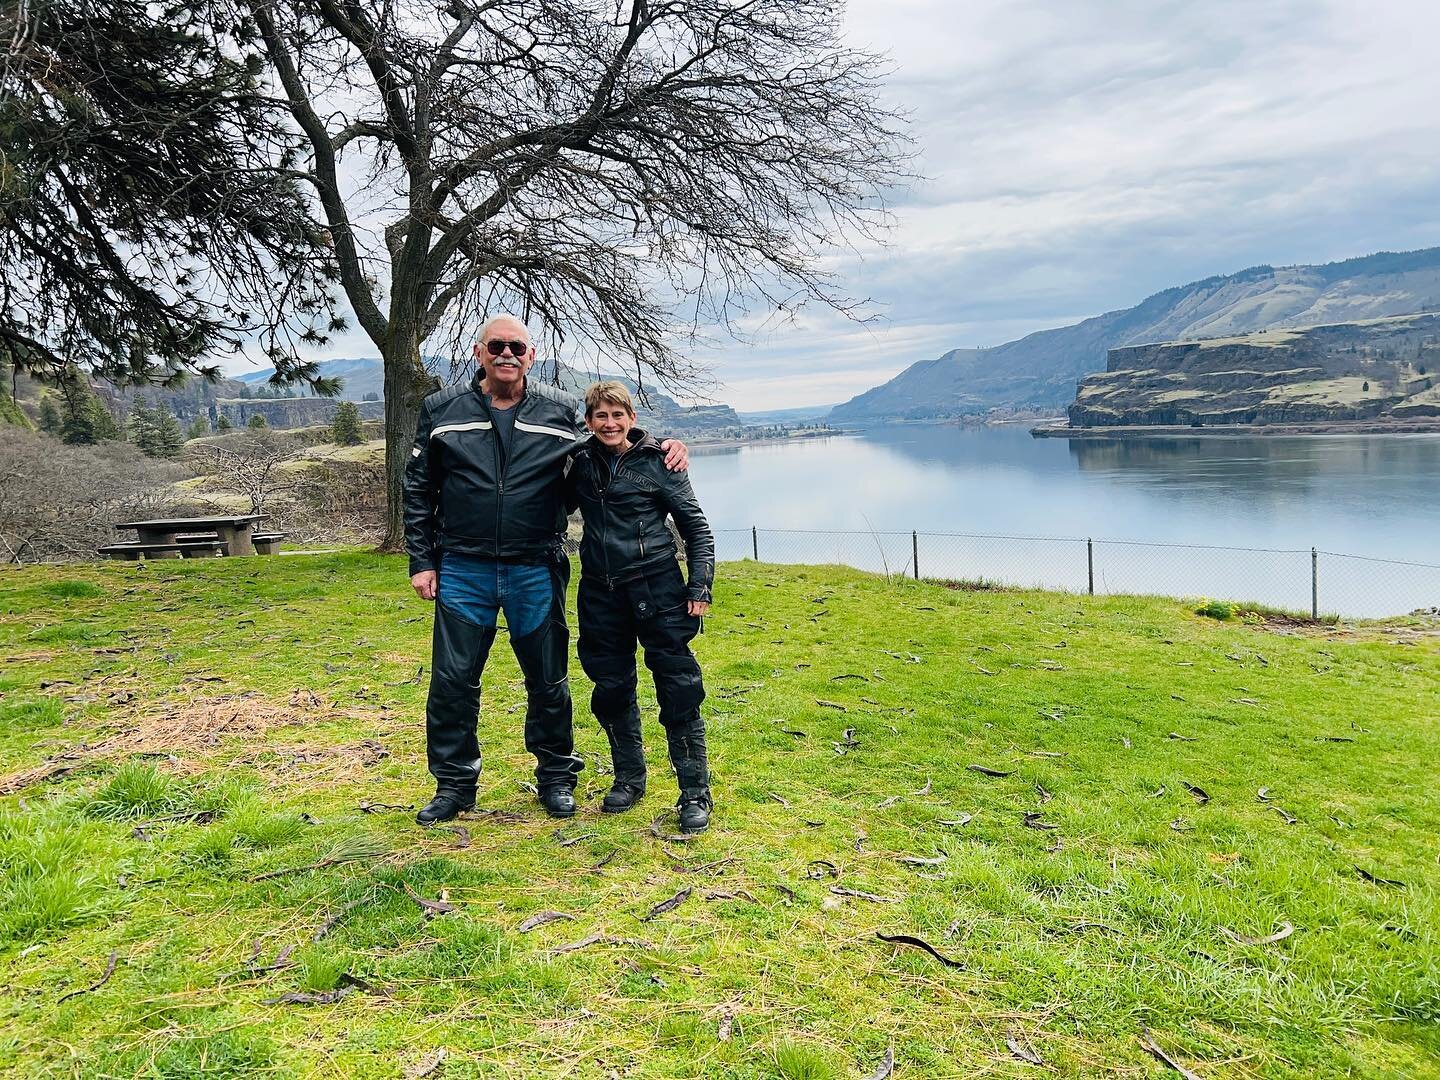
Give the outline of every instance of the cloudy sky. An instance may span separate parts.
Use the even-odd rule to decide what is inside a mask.
[[[1440,6],[1429,0],[995,0],[851,0],[847,32],[853,41],[889,54],[896,68],[886,91],[912,118],[923,182],[894,196],[898,222],[887,251],[841,264],[850,293],[876,298],[880,322],[860,327],[816,310],[782,326],[763,325],[746,344],[721,343],[701,357],[720,382],[714,397],[750,411],[837,402],[884,381],[910,364],[959,346],[989,345],[1135,303],[1159,289],[1253,265],[1323,262],[1369,253],[1440,245],[1440,62]],[[351,334],[337,339],[324,356],[372,355],[367,339]]]

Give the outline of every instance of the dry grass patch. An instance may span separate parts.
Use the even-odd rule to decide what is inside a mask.
[[[313,717],[288,707],[274,705],[254,693],[243,693],[202,700],[141,716],[121,730],[94,743],[82,743],[53,755],[38,766],[0,776],[0,795],[8,795],[69,772],[91,762],[133,755],[178,756],[186,754],[201,756],[218,747],[223,737],[263,738],[271,729],[311,723]]]

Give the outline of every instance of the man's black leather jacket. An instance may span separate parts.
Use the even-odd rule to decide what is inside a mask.
[[[572,505],[578,502],[585,522],[581,550],[582,574],[612,587],[676,560],[675,541],[664,521],[671,514],[685,543],[688,572],[688,594],[691,599],[710,602],[715,560],[714,538],[685,472],[669,472],[664,465],[664,452],[657,441],[637,428],[630,429],[631,448],[618,458],[594,439],[586,441],[577,451],[569,476]]]
[[[557,555],[566,529],[564,466],[581,434],[577,399],[561,390],[527,380],[523,396],[514,409],[514,430],[508,458],[502,446],[480,383],[484,375],[478,371],[472,381],[433,392],[422,402],[416,436],[404,477],[404,519],[411,574],[438,568],[439,551],[518,561],[543,562]]]

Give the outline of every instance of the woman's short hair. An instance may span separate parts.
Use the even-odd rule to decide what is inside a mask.
[[[587,417],[593,414],[594,410],[602,404],[606,404],[623,407],[632,417],[636,414],[630,391],[619,381],[608,380],[594,383],[589,386],[585,394],[585,412]]]

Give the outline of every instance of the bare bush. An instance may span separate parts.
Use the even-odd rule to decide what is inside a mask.
[[[328,459],[307,463],[297,471],[293,491],[284,508],[284,528],[296,542],[307,543],[378,544],[384,534],[386,499],[384,460],[379,455],[369,460]]]
[[[239,433],[192,444],[186,451],[186,460],[206,481],[202,490],[238,493],[249,500],[249,513],[264,514],[270,501],[291,491],[294,485],[294,473],[284,467],[296,450],[296,443],[289,436],[267,429],[247,430]]]
[[[114,524],[129,519],[159,516],[171,512],[175,501],[170,486],[185,475],[183,468],[148,458],[128,444],[112,442],[95,445],[66,445],[51,437],[0,424],[0,459],[6,463],[0,474],[0,555],[9,563],[29,563],[54,560],[95,558],[98,547],[117,540]]]

